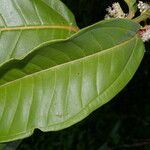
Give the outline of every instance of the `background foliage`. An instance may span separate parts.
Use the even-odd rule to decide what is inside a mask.
[[[22,141],[17,150],[87,150],[129,150],[127,149],[136,150],[150,150],[150,78],[149,80],[150,74],[150,44],[146,42],[146,49],[147,51],[143,60],[139,68],[134,77],[124,90],[117,95],[113,100],[102,107],[93,113],[87,118],[81,122],[67,129],[58,132],[54,132],[44,133],[38,130],[29,138]],[[96,22],[103,19],[105,14],[105,9],[114,1],[110,0],[62,0],[74,13],[78,24],[80,28],[87,26]],[[127,8],[125,4],[120,0],[120,1],[125,9]]]

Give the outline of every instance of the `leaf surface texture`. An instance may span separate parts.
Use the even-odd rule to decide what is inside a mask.
[[[76,34],[66,40],[62,40],[51,43],[51,42],[44,46],[36,50],[21,60],[13,60],[0,67],[0,141],[9,141],[26,137],[32,134],[34,129],[38,128],[43,131],[53,131],[62,129],[70,126],[81,120],[87,116],[93,111],[107,102],[115,96],[128,82],[130,80],[137,69],[144,55],[144,48],[143,43],[137,32],[139,25],[128,20],[120,19],[114,19],[107,21],[102,21],[80,31]]]
[[[75,22],[74,17],[68,9],[61,1],[57,0],[0,0],[0,66],[6,62],[13,59],[20,59],[35,49],[40,45],[48,41],[51,41],[59,39],[65,39],[74,33],[78,30]]]

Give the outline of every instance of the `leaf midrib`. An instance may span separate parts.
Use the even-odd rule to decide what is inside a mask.
[[[45,26],[47,25],[44,25],[40,26],[25,26],[11,27],[0,28],[0,31],[9,31],[24,30],[32,30],[36,29],[34,30],[39,29],[62,29],[71,31],[75,32],[79,31],[79,28],[74,26],[66,26],[56,25],[52,26],[54,25],[51,25],[47,26],[49,25]]]
[[[137,38],[137,34],[134,35],[136,36],[131,37],[133,38],[127,40],[112,47],[96,53],[80,58],[75,60],[71,61],[61,64],[54,66],[50,68],[44,69],[40,71],[30,74],[27,75],[22,77],[9,82],[5,83],[1,85],[0,84],[0,88],[4,87],[5,86],[13,83],[26,78],[31,77],[44,72],[58,68],[59,68],[66,65],[71,64],[75,62],[79,62],[84,60],[88,58],[95,57],[93,56],[99,55],[99,56],[104,54],[107,53],[111,52],[114,48],[117,48],[121,46],[126,44],[127,42],[131,41],[135,38]]]

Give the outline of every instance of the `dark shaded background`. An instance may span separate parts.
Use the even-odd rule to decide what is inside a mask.
[[[30,137],[22,141],[20,145],[17,150],[129,150],[150,150],[150,78],[150,44],[146,42],[146,51],[145,56],[138,70],[130,82],[115,98],[105,105],[94,112],[88,117],[79,123],[71,127],[61,131],[57,132],[52,132],[44,133],[38,130]],[[62,0],[73,12],[75,14],[77,22],[80,28],[87,26],[103,19],[105,14],[105,8],[112,4],[113,0]],[[121,3],[124,9],[127,11],[127,6],[120,0]]]

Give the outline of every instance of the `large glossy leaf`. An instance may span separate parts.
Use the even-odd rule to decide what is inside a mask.
[[[68,37],[77,31],[76,23],[72,14],[65,6],[61,1],[57,0],[0,0],[0,35],[1,33],[0,42],[0,65],[5,62],[13,58],[18,59],[25,56],[28,53],[44,42],[52,40],[60,39],[64,39]]]
[[[36,128],[46,131],[60,130],[76,123],[84,118],[93,111],[107,102],[117,94],[127,83],[132,77],[140,63],[144,53],[144,48],[143,43],[137,32],[139,25],[128,20],[117,19],[115,20],[102,21],[92,26],[82,30],[68,39],[57,42],[51,43],[35,51],[20,61],[15,60],[8,63],[0,68],[0,141],[9,141],[26,137],[32,134],[33,130]]]

